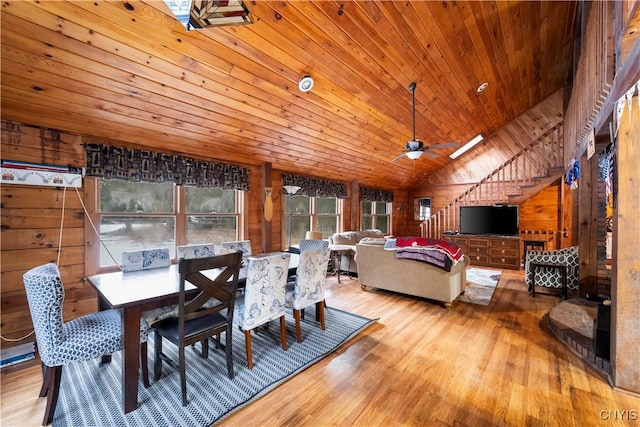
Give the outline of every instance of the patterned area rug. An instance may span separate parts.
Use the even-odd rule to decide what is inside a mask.
[[[252,333],[253,371],[247,368],[245,352],[244,334],[236,329],[233,335],[233,345],[235,378],[231,381],[227,376],[226,362],[223,350],[216,350],[210,345],[209,359],[203,359],[192,348],[186,349],[187,361],[186,373],[188,406],[182,407],[177,347],[168,342],[164,343],[163,350],[175,359],[175,368],[164,362],[162,377],[155,383],[150,371],[151,387],[147,389],[139,382],[138,409],[125,415],[122,408],[121,367],[121,352],[113,355],[111,364],[101,364],[97,361],[69,365],[64,368],[59,399],[52,426],[208,426],[236,411],[272,390],[293,376],[322,359],[377,320],[368,319],[333,308],[327,308],[325,316],[326,330],[322,331],[315,319],[315,307],[309,307],[302,322],[303,343],[298,344],[295,339],[295,329],[293,318],[287,312],[288,351],[283,351],[280,345],[279,324],[276,320],[268,330],[261,328],[259,334]],[[151,370],[153,365],[152,342],[149,342],[149,366]]]
[[[457,300],[464,302],[482,305],[489,305],[493,294],[501,276],[501,270],[482,269],[472,267],[467,269],[466,274],[467,283],[464,294],[458,296]]]

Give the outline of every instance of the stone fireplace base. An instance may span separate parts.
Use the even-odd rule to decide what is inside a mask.
[[[600,303],[582,298],[571,298],[561,302],[550,310],[546,317],[547,324],[553,333],[577,355],[589,363],[597,372],[605,377],[610,384],[612,385],[610,360],[596,356],[594,341],[594,321],[597,317],[598,306]]]

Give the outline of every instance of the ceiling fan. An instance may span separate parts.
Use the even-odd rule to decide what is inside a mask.
[[[421,141],[416,138],[415,121],[415,115],[416,111],[415,106],[415,95],[416,83],[412,82],[408,88],[412,93],[413,101],[412,115],[413,117],[413,139],[407,142],[402,154],[392,160],[392,162],[397,161],[406,156],[408,159],[416,160],[424,154],[430,157],[435,158],[439,157],[439,154],[430,150],[438,149],[453,148],[460,146],[457,142],[452,142],[425,146]]]

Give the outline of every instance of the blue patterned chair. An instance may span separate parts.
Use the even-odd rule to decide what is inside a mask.
[[[286,304],[292,308],[296,327],[296,337],[298,343],[302,342],[300,320],[301,322],[301,311],[312,304],[316,304],[316,314],[323,330],[325,329],[324,306],[324,288],[330,252],[329,248],[321,248],[319,249],[310,249],[301,252],[296,274],[295,282],[291,282],[287,283]]]
[[[179,260],[183,258],[188,259],[208,257],[215,256],[215,247],[214,243],[205,243],[203,244],[193,244],[187,245],[177,246],[177,256]]]
[[[525,262],[525,281],[533,295],[535,295],[533,287],[534,281],[534,270],[531,264],[557,265],[566,267],[566,284],[568,290],[576,291],[579,287],[579,267],[578,246],[574,246],[566,248],[555,250],[542,251],[534,250],[527,251]],[[535,286],[557,289],[562,289],[562,279],[560,271],[556,268],[552,268],[540,266],[536,268],[535,275]]]
[[[123,347],[122,336],[121,313],[116,310],[107,310],[83,316],[65,323],[62,314],[64,291],[58,268],[55,264],[49,263],[32,269],[24,274],[23,279],[32,320],[35,331],[38,350],[44,369],[44,378],[39,396],[48,398],[42,425],[50,424],[53,419],[58,397],[63,366],[76,362],[82,362],[114,353]],[[149,387],[147,363],[147,344],[148,330],[146,322],[141,322],[140,329],[142,374],[145,387]]]
[[[171,257],[169,248],[155,248],[136,251],[128,251],[122,252],[122,271],[127,272],[151,269],[155,268],[168,267],[171,265]]]
[[[287,351],[285,312],[285,291],[290,258],[290,253],[281,253],[257,258],[249,257],[248,262],[248,268],[246,282],[243,296],[236,299],[236,307],[234,313],[234,322],[245,334],[245,342],[247,361],[249,369],[253,368],[251,344],[251,331],[260,326],[276,319],[280,318],[281,345],[283,350]]]
[[[306,250],[317,249],[327,248],[329,243],[325,240],[309,239],[303,239],[299,241],[299,248],[300,252],[302,252]]]

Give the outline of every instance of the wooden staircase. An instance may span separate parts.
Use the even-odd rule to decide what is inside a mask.
[[[559,123],[478,182],[470,187],[446,206],[436,212],[427,220],[420,224],[421,236],[426,237],[441,239],[446,231],[459,229],[459,206],[504,204],[519,205],[556,181],[564,174],[565,169],[563,165],[563,124]]]

